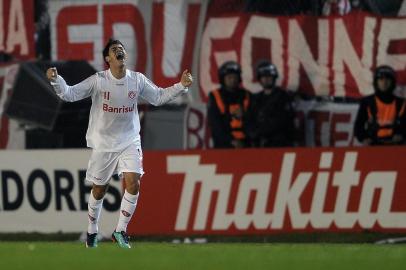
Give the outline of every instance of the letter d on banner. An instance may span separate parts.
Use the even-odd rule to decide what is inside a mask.
[[[11,210],[15,210],[19,208],[21,205],[23,201],[23,194],[24,196],[22,180],[19,175],[14,171],[2,171],[1,175],[2,199],[3,210],[7,211]],[[9,181],[13,181],[16,190],[15,193],[15,198],[13,201],[10,199],[11,195],[11,189],[9,185]]]

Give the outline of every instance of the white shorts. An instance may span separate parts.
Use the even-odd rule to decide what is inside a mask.
[[[93,182],[96,185],[107,185],[113,175],[118,174],[121,178],[122,172],[134,172],[140,174],[141,176],[144,174],[142,161],[143,157],[141,147],[132,144],[120,152],[104,152],[93,150],[88,164],[88,168],[86,174],[86,180]]]

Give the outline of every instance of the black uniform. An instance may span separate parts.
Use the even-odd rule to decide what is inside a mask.
[[[403,140],[396,144],[404,144],[406,136],[406,119],[404,111],[404,99],[397,97],[393,97],[392,100],[385,102],[375,95],[370,95],[360,100],[360,105],[354,127],[354,134],[359,141],[362,142],[366,139],[370,139],[372,145],[383,145],[394,144],[392,141],[393,136],[397,134],[403,136]],[[383,103],[385,107],[394,107],[395,117],[391,117],[387,119],[380,118],[379,115],[380,106],[377,106],[377,102]],[[379,124],[383,121],[388,122],[385,124]]]
[[[238,83],[241,83],[241,67],[236,61],[227,61],[221,65],[218,71],[218,76],[221,87],[220,89],[212,91],[209,95],[208,108],[208,123],[210,128],[213,141],[215,148],[237,148],[246,147],[250,145],[247,134],[247,125],[251,104],[251,94],[246,90],[237,86],[233,89],[226,89],[225,78],[228,74],[233,74],[237,75]]]
[[[256,67],[256,72],[257,78],[266,89],[255,95],[253,99],[252,112],[253,116],[251,120],[250,128],[250,136],[254,147],[280,147],[293,146],[294,142],[294,112],[292,106],[292,99],[286,90],[280,88],[275,86],[279,74],[276,66],[267,60],[261,60]],[[263,77],[267,77],[264,82]]]
[[[396,79],[394,70],[388,66],[379,66],[375,72],[374,79],[374,84],[375,94],[365,97],[361,99],[354,127],[354,134],[359,141],[362,142],[367,139],[371,140],[371,145],[405,144],[406,134],[406,118],[405,109],[406,105],[403,98],[396,97],[393,93],[396,86]],[[384,92],[379,90],[377,84],[377,80],[381,77],[386,77],[392,80],[392,84],[388,90]],[[402,140],[398,142],[394,142],[392,138],[396,135],[402,135]]]
[[[215,148],[233,148],[232,141],[235,140],[239,140],[246,147],[250,145],[247,134],[247,125],[248,117],[251,105],[251,94],[246,90],[241,88],[230,91],[221,88],[221,89],[214,91],[209,94],[208,107],[208,121],[212,136],[213,142]],[[217,100],[220,96],[221,101]]]
[[[252,139],[253,145],[257,147],[282,147],[293,146],[294,142],[294,113],[292,105],[292,98],[286,91],[278,87],[274,87],[271,93],[267,94],[263,91],[255,95],[253,99],[253,115],[252,124],[250,127],[250,136]]]

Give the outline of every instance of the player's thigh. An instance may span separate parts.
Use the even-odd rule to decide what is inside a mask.
[[[139,175],[139,179],[144,173],[143,166],[143,156],[142,152],[141,147],[135,145],[131,145],[125,149],[120,155],[118,159],[117,173],[118,173],[121,178],[123,174],[124,173],[134,173]]]
[[[107,185],[115,171],[117,167],[118,161],[119,153],[113,152],[105,152],[93,151],[88,164],[88,168],[86,174],[86,180],[91,181],[95,185]]]

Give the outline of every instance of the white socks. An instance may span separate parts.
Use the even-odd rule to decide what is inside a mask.
[[[130,222],[132,216],[135,211],[139,194],[133,195],[128,193],[126,189],[121,202],[120,213],[119,220],[116,229],[117,232],[125,231],[126,233],[128,223]],[[103,203],[103,199],[97,200],[94,197],[92,191],[89,196],[88,209],[88,222],[89,220],[88,229],[88,234],[98,233],[98,223]]]
[[[124,195],[125,196],[123,196],[120,209],[120,214],[118,223],[116,228],[116,232],[120,232],[122,231],[126,232],[128,223],[129,223],[134,212],[136,208],[137,202],[139,196],[139,192],[135,195],[128,193],[126,189]]]
[[[98,231],[98,223],[102,207],[103,199],[97,200],[94,197],[92,192],[91,192],[89,197],[88,208],[88,219],[89,223],[88,228],[88,233],[90,234],[97,233]]]

